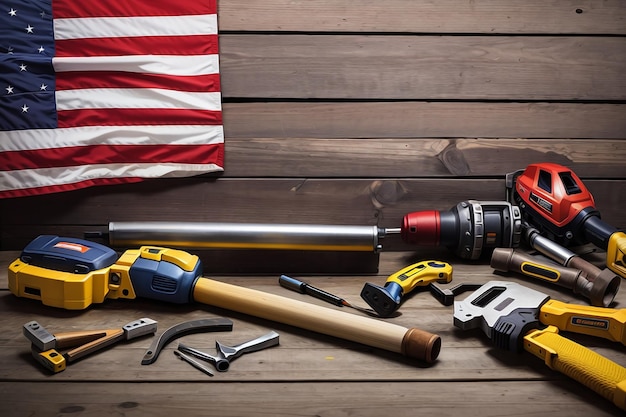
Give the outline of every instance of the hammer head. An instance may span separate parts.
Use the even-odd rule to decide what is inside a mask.
[[[491,339],[496,347],[517,352],[523,351],[523,336],[531,330],[539,327],[539,312],[542,305],[549,300],[550,296],[513,282],[501,281],[490,281],[479,288],[464,300],[454,302],[454,326],[464,330],[479,328]]]
[[[35,347],[41,351],[46,351],[55,348],[56,342],[56,337],[52,334],[36,321],[32,321],[27,323],[23,327],[23,333],[26,338],[30,340]]]

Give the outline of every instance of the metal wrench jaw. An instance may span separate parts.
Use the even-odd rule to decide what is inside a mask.
[[[212,363],[219,372],[224,372],[228,370],[229,366],[229,361],[225,358],[218,352],[218,356],[214,356],[193,348],[192,348],[181,343],[178,344],[178,350],[184,353],[186,353],[198,358],[206,361]]]
[[[494,345],[502,349],[519,352],[523,350],[523,336],[530,330],[539,326],[539,316],[540,307],[549,299],[547,295],[513,282],[499,281],[490,281],[482,286],[463,301],[454,301],[454,326],[463,330],[479,328],[484,332]]]
[[[225,358],[229,363],[244,354],[261,350],[270,347],[275,346],[279,344],[279,334],[274,331],[272,331],[264,335],[255,339],[233,346],[227,346],[222,344],[218,341],[216,341],[216,347],[219,354]]]
[[[273,331],[263,336],[234,346],[226,346],[217,341],[216,342],[217,357],[179,343],[178,350],[211,363],[215,366],[216,370],[220,372],[224,372],[228,370],[231,362],[243,354],[253,352],[277,345],[279,344],[279,334]]]

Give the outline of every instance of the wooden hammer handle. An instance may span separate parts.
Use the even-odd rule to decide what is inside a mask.
[[[58,350],[64,349],[81,345],[88,343],[106,336],[107,330],[87,330],[83,331],[77,331],[56,333],[54,334],[55,342],[54,348]]]
[[[70,350],[64,354],[68,362],[72,362],[117,342],[124,339],[124,331],[121,327],[120,329],[115,329],[103,330],[102,337],[96,339]]]
[[[193,291],[194,301],[282,323],[398,353],[428,362],[434,362],[440,352],[441,342],[440,336],[415,328],[407,328],[384,321],[348,313],[256,290],[199,277]]]

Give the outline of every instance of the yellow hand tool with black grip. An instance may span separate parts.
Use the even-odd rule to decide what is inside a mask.
[[[544,361],[548,367],[562,373],[579,382],[611,401],[620,408],[626,410],[626,369],[618,364],[583,346],[559,335],[556,326],[549,326],[545,329],[532,331],[524,337],[524,349]]]
[[[575,306],[550,300],[549,296],[516,283],[504,281],[491,281],[482,286],[463,301],[454,301],[454,325],[464,330],[479,328],[490,338],[496,347],[515,352],[527,351],[540,358],[552,369],[556,370],[576,380],[612,402],[620,408],[626,410],[626,368],[569,339],[558,334],[558,329],[592,335],[623,343],[624,313],[617,310],[599,307]]]
[[[545,282],[555,284],[570,289],[576,294],[580,294],[589,299],[590,303],[595,306],[609,307],[613,301],[620,287],[621,278],[607,268],[602,270],[578,257],[575,263],[579,265],[588,264],[584,270],[558,265],[549,261],[541,261],[538,256],[534,256],[512,248],[497,248],[492,252],[491,267],[498,271],[505,272],[513,271]]]
[[[391,275],[387,279],[383,287],[370,283],[365,284],[361,292],[361,296],[365,302],[382,317],[389,317],[399,308],[402,302],[402,298],[418,287],[425,287],[432,283],[436,282],[441,284],[448,283],[452,280],[452,266],[445,262],[431,260],[420,262],[410,265]]]
[[[543,325],[552,325],[563,331],[585,334],[606,339],[626,345],[626,309],[619,309],[596,307],[566,303],[556,300],[550,299],[541,306],[540,313],[540,320]]]

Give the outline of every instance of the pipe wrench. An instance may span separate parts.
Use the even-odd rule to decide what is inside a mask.
[[[157,322],[149,318],[142,318],[131,322],[118,329],[92,330],[67,332],[52,334],[36,321],[27,322],[23,327],[23,333],[31,342],[31,350],[34,358],[47,369],[54,373],[64,371],[68,364],[106,347],[121,341],[134,339],[146,335],[155,333],[157,328]],[[73,348],[62,354],[58,351],[69,348]]]
[[[611,401],[621,409],[626,410],[626,368],[571,340],[559,335],[558,330],[575,332],[604,338],[626,344],[624,330],[626,319],[626,308],[621,310],[598,307],[572,305],[553,300],[547,295],[516,283],[504,281],[490,281],[462,301],[454,301],[454,325],[463,330],[479,328],[483,331],[496,347],[515,352],[526,350],[544,361],[547,366],[576,380]]]

